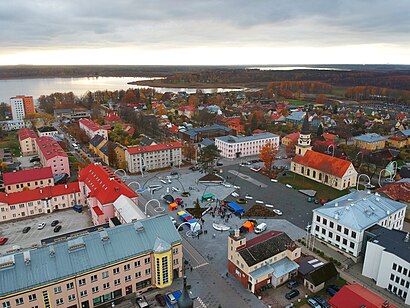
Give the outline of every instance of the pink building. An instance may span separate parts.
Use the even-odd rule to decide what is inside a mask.
[[[68,156],[58,143],[57,141],[50,137],[40,137],[36,139],[36,146],[37,152],[41,162],[44,167],[48,166],[52,167],[53,176],[66,174],[70,177],[70,172]]]
[[[79,171],[78,180],[80,183],[80,188],[87,200],[87,204],[90,210],[93,223],[96,225],[105,223],[109,221],[109,219],[115,217],[114,207],[113,203],[122,195],[126,196],[132,200],[137,204],[138,203],[137,198],[138,195],[121,180],[107,167],[97,164],[91,164]]]
[[[79,120],[79,125],[80,129],[84,130],[87,136],[91,139],[97,134],[102,136],[106,139],[108,139],[108,132],[107,127],[103,126],[101,126],[91,120],[86,118],[83,118]]]
[[[25,128],[23,128],[18,131],[18,137],[21,150],[23,156],[27,156],[36,154],[36,146],[35,141],[37,137],[36,133],[31,129]]]
[[[11,193],[4,193],[0,192],[0,222],[7,221],[24,217],[46,213],[50,213],[56,210],[72,207],[75,205],[83,205],[85,202],[84,197],[81,193],[78,182],[74,182],[68,184],[39,188],[32,190],[23,191]]]
[[[43,188],[49,186],[54,186],[54,179],[51,167],[45,167],[43,168],[33,169],[14,172],[3,173],[3,177],[5,188],[5,192],[10,193],[17,192],[25,190],[30,190],[38,188]]]

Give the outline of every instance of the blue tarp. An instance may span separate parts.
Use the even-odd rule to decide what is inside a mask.
[[[180,215],[180,217],[181,221],[185,221],[185,218],[191,215],[187,214],[182,214],[184,215]]]
[[[240,206],[234,202],[229,202],[228,205],[229,208],[233,211],[235,215],[239,215],[244,212],[244,209]]]
[[[199,220],[197,219],[191,219],[187,222],[191,224],[198,222],[197,221]]]
[[[181,296],[181,291],[177,290],[179,291],[175,291],[171,293],[174,295],[174,296],[177,301]],[[177,304],[171,304],[168,299],[167,296],[164,296],[164,298],[166,302],[168,307],[177,307]]]

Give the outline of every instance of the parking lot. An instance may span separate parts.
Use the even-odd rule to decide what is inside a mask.
[[[61,210],[53,213],[32,217],[28,217],[25,219],[12,222],[0,223],[0,237],[5,237],[9,239],[7,243],[0,247],[0,253],[3,254],[8,251],[13,249],[13,246],[17,245],[21,248],[27,248],[40,243],[41,239],[51,237],[56,235],[70,232],[88,227],[92,225],[88,212],[78,213],[71,209],[64,210]],[[53,220],[59,220],[59,225],[63,226],[58,233],[53,232],[54,228],[50,226]],[[37,225],[43,222],[47,224],[42,230],[38,230]],[[22,232],[25,227],[32,227],[26,234]]]

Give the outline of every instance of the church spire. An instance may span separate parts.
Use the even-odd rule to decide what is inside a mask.
[[[309,116],[308,112],[307,111],[306,114],[303,120],[302,128],[301,130],[301,134],[307,135],[310,134]]]

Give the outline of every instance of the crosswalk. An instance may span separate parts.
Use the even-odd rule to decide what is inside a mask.
[[[200,297],[198,297],[196,298],[200,306],[196,306],[196,307],[200,307],[207,308],[207,306],[206,305]]]
[[[210,263],[207,262],[203,263],[199,265],[193,267],[193,269],[197,269],[201,267],[205,266],[209,264]]]

